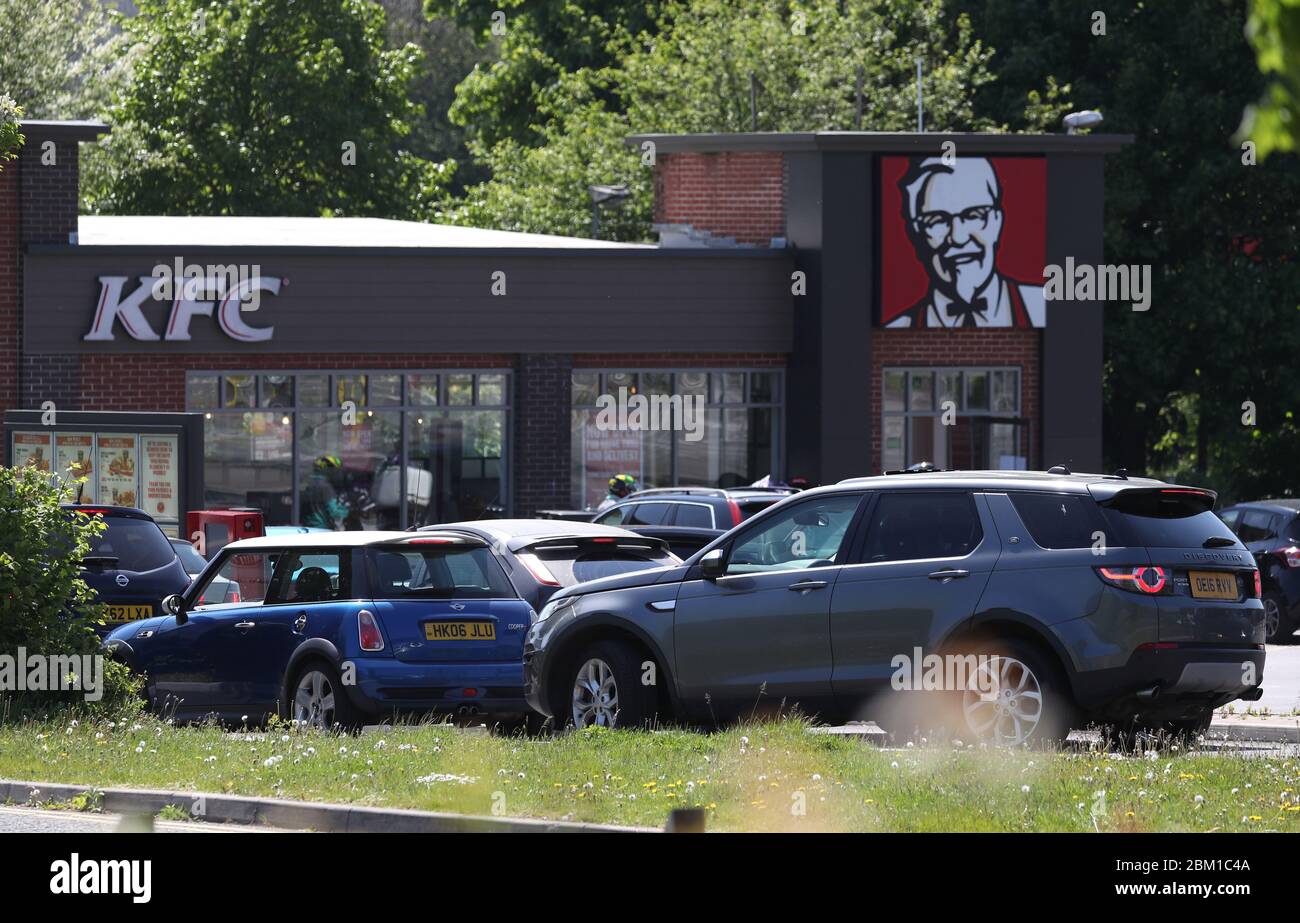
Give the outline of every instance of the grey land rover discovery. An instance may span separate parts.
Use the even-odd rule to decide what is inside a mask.
[[[1254,558],[1212,511],[1215,493],[1137,477],[1073,474],[1059,466],[1046,472],[924,472],[857,478],[792,496],[731,530],[681,564],[593,581],[561,590],[546,605],[525,640],[526,694],[531,706],[561,724],[637,727],[657,717],[710,725],[777,706],[829,721],[875,720],[886,726],[938,711],[955,736],[1005,745],[1054,740],[1088,724],[1189,734],[1205,730],[1215,707],[1237,699],[1259,699],[1264,665],[1264,612]]]

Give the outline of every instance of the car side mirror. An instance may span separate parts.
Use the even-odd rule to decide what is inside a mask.
[[[188,619],[182,595],[176,594],[171,594],[163,599],[161,605],[163,609],[167,614],[175,616],[177,620],[177,624],[185,624]]]
[[[713,580],[725,575],[726,567],[726,553],[724,548],[715,548],[706,553],[700,560],[701,574],[706,579]]]

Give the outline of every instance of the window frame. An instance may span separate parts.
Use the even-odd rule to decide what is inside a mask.
[[[891,365],[882,367],[879,380],[880,394],[880,461],[882,469],[895,470],[884,462],[888,451],[885,445],[886,422],[890,419],[903,419],[902,469],[925,459],[946,468],[946,460],[912,458],[912,419],[941,417],[944,412],[941,407],[940,382],[944,375],[957,375],[957,417],[977,418],[1023,425],[1026,430],[1026,466],[1030,465],[1034,456],[1033,419],[1023,416],[1025,368],[1020,365],[964,365],[934,366]],[[1015,379],[1012,393],[1016,399],[1014,409],[1009,411],[992,411],[994,376],[998,373],[1012,373]],[[912,408],[913,394],[912,383],[914,375],[931,375],[931,410],[916,410]],[[990,409],[967,408],[970,375],[983,374]],[[885,405],[886,383],[890,375],[903,375],[902,410],[890,410]]]
[[[797,503],[782,504],[779,513],[770,513],[777,505],[770,507],[735,529],[735,534],[731,536],[719,547],[724,549],[724,572],[717,580],[747,577],[753,578],[779,574],[794,573],[804,574],[826,571],[827,567],[816,568],[800,567],[783,567],[765,571],[728,573],[725,569],[731,566],[731,558],[737,546],[758,531],[766,528],[766,520],[782,516],[799,508],[835,497],[850,496],[857,498],[857,505],[853,512],[838,550],[829,567],[841,567],[849,563],[858,544],[864,513],[874,505],[873,490],[853,490],[810,497]],[[696,570],[688,579],[695,579],[698,574]]]

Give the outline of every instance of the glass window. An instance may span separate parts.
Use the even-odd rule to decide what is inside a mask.
[[[477,404],[482,405],[502,405],[506,404],[505,393],[505,376],[498,374],[479,374],[478,379],[478,391]]]
[[[367,552],[377,584],[374,588],[375,598],[386,599],[516,598],[516,593],[489,548],[482,546],[448,545],[394,548],[372,547]]]
[[[669,395],[673,393],[671,372],[649,372],[640,374],[642,393]]]
[[[938,375],[939,388],[936,409],[943,413],[945,402],[951,401],[954,409],[961,409],[962,403],[961,373],[952,371],[940,371]]]
[[[713,513],[711,508],[704,505],[689,503],[683,503],[676,506],[676,516],[674,524],[678,526],[684,526],[698,528],[714,528]]]
[[[474,410],[439,411],[407,411],[407,523],[414,526],[500,516],[505,510],[505,460],[506,414],[504,410]],[[394,480],[391,495],[396,496],[398,490]]]
[[[676,392],[685,395],[698,395],[708,397],[708,372],[679,372],[676,376]]]
[[[369,402],[371,406],[397,406],[401,404],[401,376],[383,374],[369,376]]]
[[[1104,534],[1105,526],[1096,502],[1090,496],[1038,493],[1011,493],[1011,500],[1034,541],[1043,549],[1090,548],[1094,543],[1093,533],[1099,531]]]
[[[1240,514],[1240,510],[1235,509],[1231,509],[1220,512],[1220,517],[1226,525],[1235,532],[1237,531],[1238,521]]]
[[[583,372],[573,371],[572,376],[572,402],[575,407],[594,406],[599,396],[599,375],[595,372]]]
[[[989,410],[989,398],[988,373],[983,371],[971,372],[966,375],[966,409],[971,410]]]
[[[629,372],[611,372],[605,374],[605,393],[616,396],[621,388],[626,388],[629,393],[635,393],[638,388],[638,374]]]
[[[886,371],[884,375],[883,394],[883,410],[888,411],[902,412],[906,409],[905,404],[906,374],[900,371]]]
[[[881,380],[881,463],[884,470],[899,470],[925,461],[942,468],[985,468],[1022,469],[1028,466],[1030,422],[1016,418],[1020,411],[1020,369],[885,369]]]
[[[342,407],[346,401],[358,408],[366,407],[367,403],[367,376],[363,374],[334,375],[335,395],[335,406]]]
[[[438,376],[431,374],[415,374],[407,377],[408,385],[408,404],[416,406],[433,406],[438,404]]]
[[[276,562],[284,552],[268,550],[227,555],[205,583],[192,592],[190,598],[195,608],[206,609],[237,604],[248,606],[259,605],[264,601],[271,585]]]
[[[595,523],[605,525],[621,525],[625,522],[627,517],[631,512],[635,504],[628,504],[611,508],[596,518]]]
[[[631,505],[630,513],[625,521],[627,525],[660,525],[665,523],[668,518],[672,508],[672,504],[661,502],[644,502]]]
[[[263,510],[267,526],[293,524],[293,415],[280,412],[248,412],[244,413],[213,413],[205,422],[204,457],[204,504],[213,507],[252,506]]]
[[[294,406],[294,377],[290,375],[278,374],[280,375],[261,375],[260,407],[282,408]]]
[[[934,372],[913,372],[910,377],[910,392],[908,406],[911,411],[929,411],[934,409]]]
[[[208,410],[218,406],[218,377],[214,375],[197,375],[192,373],[187,375],[186,390],[187,405],[190,410]]]
[[[226,408],[234,408],[253,407],[255,399],[255,386],[256,378],[252,375],[230,375],[223,378],[223,389],[222,406]]]
[[[834,563],[861,497],[857,495],[837,495],[792,505],[782,513],[773,515],[755,530],[742,534],[728,557],[727,570],[728,575],[824,566]]]
[[[1013,370],[996,370],[991,373],[991,410],[995,413],[1014,413],[1018,407],[1018,373]]]
[[[909,492],[887,491],[882,494],[871,513],[863,559],[867,563],[900,560],[914,560],[959,557],[969,554],[978,544],[982,537],[982,531],[972,498],[966,492]]]
[[[176,554],[169,541],[153,520],[110,515],[103,517],[106,529],[90,541],[90,551],[86,558],[103,559],[108,568],[120,571],[137,572],[151,571],[165,566],[175,560]]]
[[[463,405],[473,405],[474,376],[470,374],[454,374],[445,376],[445,380],[447,391],[447,403],[454,406]]]
[[[739,372],[724,372],[711,375],[713,392],[712,402],[717,403],[740,403],[744,401],[744,374]]]
[[[1244,514],[1236,531],[1242,542],[1252,542],[1264,540],[1272,536],[1271,522],[1272,518],[1271,514],[1260,510],[1248,510]]]
[[[749,400],[753,403],[771,403],[777,400],[775,386],[774,375],[769,372],[749,372]]]
[[[283,603],[290,604],[345,600],[353,597],[351,581],[351,551],[322,550],[286,551],[278,556],[272,579],[271,587],[264,600],[266,604]]]
[[[321,374],[296,375],[296,395],[300,406],[313,407],[324,407],[329,406],[329,391],[327,375]]]
[[[400,413],[377,411],[359,415],[354,425],[344,425],[338,412],[301,412],[297,414],[297,457],[299,496],[299,523],[304,526],[331,529],[397,529],[400,523]]]

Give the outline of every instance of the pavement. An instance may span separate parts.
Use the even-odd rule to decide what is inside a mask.
[[[187,833],[287,832],[276,828],[188,821],[153,821],[151,830],[148,816],[104,814],[36,808],[0,806],[0,834],[13,833],[107,833],[130,832]]]
[[[1300,714],[1300,643],[1286,645],[1267,645],[1263,679],[1264,696],[1258,701],[1250,703],[1235,702],[1237,712],[1244,711],[1247,707],[1256,712],[1266,709],[1273,714]]]

